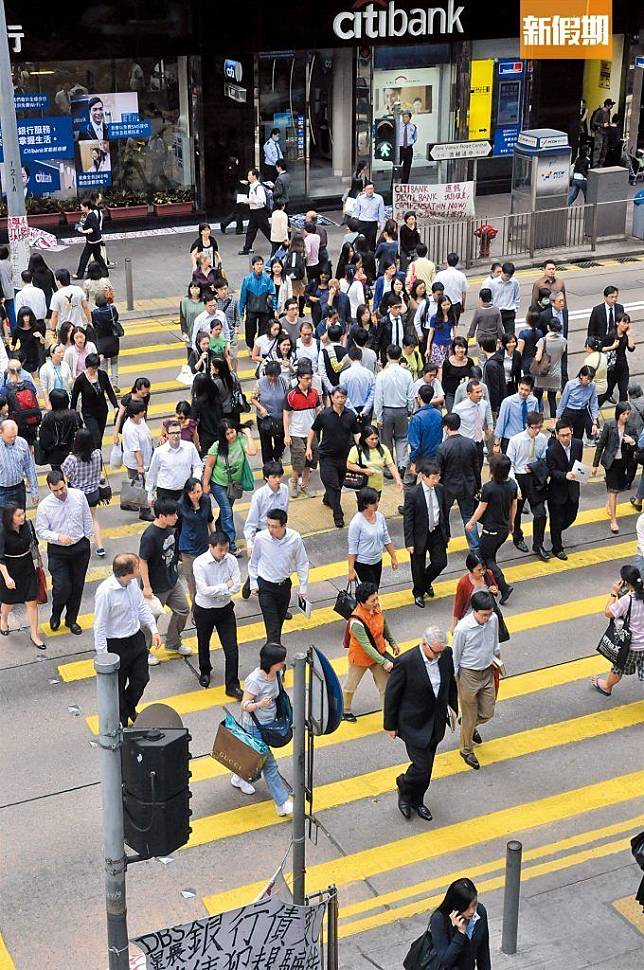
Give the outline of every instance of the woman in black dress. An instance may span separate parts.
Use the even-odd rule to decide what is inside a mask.
[[[192,398],[191,417],[196,420],[200,446],[200,453],[203,458],[219,436],[219,424],[223,416],[222,404],[219,392],[215,383],[208,374],[196,374],[192,388]]]
[[[32,377],[36,377],[45,359],[45,326],[44,321],[38,321],[30,307],[24,306],[18,311],[16,328],[11,337],[10,350],[15,351],[19,346],[19,356],[24,370],[28,372]]]
[[[404,216],[404,223],[401,225],[399,234],[400,242],[399,254],[401,271],[406,271],[409,263],[416,258],[416,247],[421,241],[417,226],[417,220],[416,213],[412,211],[407,211]]]
[[[32,281],[33,285],[41,289],[45,296],[47,307],[47,320],[51,317],[52,312],[50,308],[51,299],[53,295],[57,290],[57,283],[53,272],[46,263],[43,257],[40,253],[34,253],[29,257],[28,270],[32,275]]]
[[[506,582],[504,575],[496,560],[497,553],[513,529],[516,511],[518,487],[515,480],[508,478],[512,463],[506,455],[492,455],[489,462],[491,479],[482,487],[479,503],[474,513],[465,526],[466,532],[470,532],[476,522],[481,521],[482,526],[479,553],[487,568],[492,571],[501,594],[500,605],[506,604],[514,588]]]
[[[25,510],[13,502],[7,504],[2,510],[0,537],[0,635],[9,636],[8,621],[12,606],[25,604],[30,630],[30,641],[39,649],[46,649],[46,644],[40,639],[39,630],[36,572],[31,550],[35,535],[32,524],[27,520]]]
[[[451,413],[454,403],[454,398],[459,384],[465,379],[469,380],[472,376],[473,359],[467,355],[468,343],[464,337],[456,337],[451,343],[451,352],[443,362],[439,378],[445,394],[445,404],[447,412]]]
[[[71,407],[76,408],[80,396],[81,399],[81,412],[85,425],[91,433],[96,448],[101,448],[108,414],[108,398],[116,412],[118,408],[118,401],[108,376],[106,372],[99,369],[100,361],[98,354],[91,353],[86,356],[84,372],[77,377],[72,390]]]
[[[601,463],[605,470],[605,481],[607,493],[607,510],[610,520],[610,530],[614,535],[619,533],[616,508],[618,493],[630,488],[636,472],[635,449],[637,442],[637,433],[635,427],[630,423],[631,407],[629,402],[620,402],[615,407],[614,420],[606,421],[602,429],[595,452],[591,474],[596,477]]]

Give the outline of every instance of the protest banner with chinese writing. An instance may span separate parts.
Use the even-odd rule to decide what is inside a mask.
[[[286,904],[275,896],[232,911],[138,937],[133,941],[145,955],[144,970],[267,970],[321,970],[321,957],[319,935],[325,907],[324,903],[313,906],[299,906]]]
[[[446,221],[473,218],[475,214],[474,199],[474,182],[463,182],[431,185],[415,184],[395,184],[393,188],[393,218],[402,223],[405,211],[414,210],[420,225],[438,221]]]

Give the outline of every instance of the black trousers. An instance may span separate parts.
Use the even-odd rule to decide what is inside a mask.
[[[261,209],[249,209],[249,220],[244,243],[244,250],[249,251],[252,247],[258,232],[261,231],[270,244],[270,225],[268,217],[268,211],[265,207]]]
[[[513,540],[516,543],[524,539],[521,523],[521,516],[526,502],[528,502],[533,516],[533,532],[532,549],[537,550],[544,546],[546,519],[545,497],[540,498],[533,487],[532,474],[517,474],[516,478],[523,498],[517,500],[517,506],[514,523]]]
[[[90,258],[98,263],[101,268],[104,277],[108,277],[109,273],[108,268],[104,260],[102,253],[102,242],[92,243],[86,241],[83,249],[80,258],[76,275],[81,278],[84,278],[85,271]]]
[[[220,224],[222,232],[225,232],[228,226],[234,221],[236,225],[236,233],[240,235],[243,234],[243,221],[246,214],[246,207],[236,204],[233,211],[224,218]]]
[[[382,574],[383,564],[382,560],[375,564],[368,564],[362,563],[356,560],[354,565],[355,571],[361,583],[370,582],[375,584],[379,588]]]
[[[320,456],[320,477],[325,489],[325,498],[332,510],[335,519],[343,518],[343,513],[341,503],[341,492],[346,474],[346,462],[340,462],[335,459]]]
[[[91,432],[94,448],[101,449],[103,437],[107,420],[107,409],[104,416],[102,414],[98,416],[84,413],[82,415],[86,428]]]
[[[550,413],[550,418],[555,418],[556,416],[557,403],[556,398],[556,390],[552,389],[546,389],[547,397]],[[533,392],[539,403],[540,409],[542,406],[542,401],[544,393],[544,389],[535,387]]]
[[[277,643],[281,642],[282,627],[289,607],[292,584],[290,578],[282,583],[272,583],[258,576],[259,602],[265,625],[267,642]]]
[[[118,671],[119,705],[120,721],[123,726],[127,728],[128,718],[132,719],[136,713],[135,709],[149,681],[148,653],[144,634],[140,629],[134,636],[123,638],[107,638],[107,647],[109,652],[116,653],[120,659],[120,666]]]
[[[506,310],[502,309],[500,312],[505,333],[515,334],[515,328],[516,310]]]
[[[616,386],[618,389],[618,402],[628,401],[628,387],[630,374],[628,366],[622,367],[617,366],[607,371],[607,387],[606,392],[599,396],[598,401],[600,408],[612,395]]]
[[[248,347],[251,351],[256,341],[256,338],[266,333],[266,332],[271,315],[267,313],[255,313],[246,311],[245,318],[245,339]]]
[[[166,499],[171,499],[177,501],[181,498],[183,491],[182,489],[176,490],[165,488],[157,485],[156,490],[156,497],[160,499],[162,498]]]
[[[423,804],[425,794],[430,784],[434,761],[439,740],[432,738],[428,747],[418,747],[405,743],[406,750],[411,763],[404,774],[398,776],[396,782],[401,795],[413,806],[417,807]]]
[[[273,434],[264,432],[260,430],[259,435],[261,447],[262,463],[270,461],[281,461],[285,449],[284,434],[283,430],[280,434]]]
[[[49,543],[47,547],[48,569],[52,578],[52,617],[59,618],[66,608],[66,622],[70,625],[77,621],[87,571],[90,559],[90,541],[84,537],[70,546],[57,545]]]
[[[574,438],[578,438],[582,441],[586,431],[590,432],[592,425],[592,419],[588,408],[578,409],[573,409],[565,408],[561,416],[564,419],[570,422]]]
[[[358,226],[358,231],[365,236],[371,252],[374,252],[376,248],[378,225],[378,221],[369,221],[357,220]]]
[[[484,527],[481,531],[479,552],[486,565],[492,572],[497,582],[498,588],[503,596],[507,590],[508,586],[503,573],[496,561],[496,556],[498,551],[506,540],[510,530],[505,529],[494,532],[488,532]]]
[[[553,553],[557,554],[563,550],[562,533],[573,524],[577,516],[578,510],[578,503],[574,502],[569,497],[563,504],[555,504],[549,501],[548,504],[548,510],[550,522],[550,530],[552,549]]]
[[[401,183],[406,184],[409,182],[410,175],[413,159],[413,145],[400,146]]]
[[[230,692],[234,689],[239,687],[237,626],[233,602],[221,608],[204,608],[193,602],[193,613],[197,634],[200,674],[211,674],[212,666],[210,658],[210,643],[213,632],[216,628],[225,657],[225,670],[224,681],[226,690]]]
[[[440,528],[437,527],[428,534],[425,548],[421,549],[414,548],[414,552],[410,557],[413,585],[412,592],[414,597],[423,597],[434,580],[447,566],[447,554],[445,542]],[[426,559],[429,555],[429,565],[426,566]]]

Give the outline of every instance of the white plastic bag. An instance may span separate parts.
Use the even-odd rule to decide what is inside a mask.
[[[144,600],[150,609],[155,619],[157,619],[161,616],[164,611],[164,608],[160,601],[156,596],[152,596],[151,598]]]
[[[185,386],[192,386],[194,379],[195,375],[191,372],[190,367],[185,363],[181,368],[176,378],[177,382]]]
[[[110,469],[117,470],[122,467],[123,455],[121,444],[113,444],[110,454]]]

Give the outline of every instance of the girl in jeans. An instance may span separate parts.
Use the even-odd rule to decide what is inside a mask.
[[[253,456],[258,452],[252,437],[250,429],[246,427],[240,434],[232,421],[225,418],[219,424],[219,437],[209,450],[206,458],[202,481],[204,494],[212,494],[220,510],[220,514],[215,525],[216,529],[224,531],[229,539],[229,551],[237,558],[242,557],[236,546],[236,532],[233,512],[234,498],[229,495],[230,488],[238,485],[240,490],[247,456]]]
[[[266,643],[261,649],[259,655],[260,664],[245,678],[243,695],[241,706],[243,713],[243,726],[246,731],[258,740],[262,740],[261,732],[251,714],[255,717],[260,724],[268,724],[277,718],[276,700],[279,694],[280,686],[278,676],[286,667],[286,648],[276,643]],[[262,774],[279,816],[289,816],[293,814],[293,803],[280,776],[277,763],[270,749],[262,771]],[[233,773],[230,783],[248,795],[255,793],[255,787]]]

